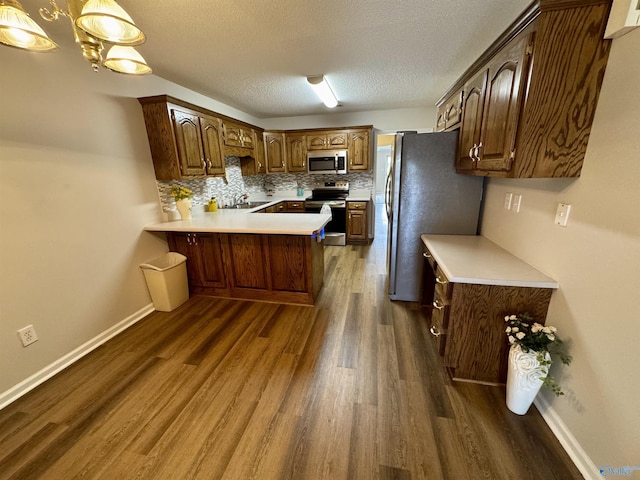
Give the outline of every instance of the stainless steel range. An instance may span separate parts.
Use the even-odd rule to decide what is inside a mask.
[[[305,199],[305,212],[310,213],[319,213],[324,205],[328,205],[331,209],[332,219],[325,227],[325,245],[346,245],[346,200],[349,194],[349,182],[345,181],[333,181],[329,182],[315,183],[312,190],[312,196]]]

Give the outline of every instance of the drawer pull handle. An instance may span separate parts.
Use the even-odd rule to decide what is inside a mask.
[[[444,309],[445,305],[440,303],[437,299],[435,300],[434,300],[432,304],[434,308],[438,309],[436,310],[440,310]]]
[[[436,276],[435,280],[436,282],[437,283],[443,285],[447,284],[448,282],[447,280],[443,280],[440,276]]]
[[[441,335],[441,331],[440,333],[435,326],[431,326],[429,330],[431,334],[435,337],[439,337]]]
[[[425,252],[423,253],[423,257],[429,259],[427,258],[432,258],[432,255],[429,254]]]

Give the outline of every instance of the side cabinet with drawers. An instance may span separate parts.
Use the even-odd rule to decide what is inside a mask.
[[[490,384],[500,384],[506,381],[508,346],[504,332],[504,315],[528,312],[540,323],[544,324],[551,296],[553,290],[549,288],[520,287],[472,283],[451,282],[447,277],[428,248],[423,245],[423,280],[421,306],[430,322],[429,330],[435,341],[445,367],[453,379]]]

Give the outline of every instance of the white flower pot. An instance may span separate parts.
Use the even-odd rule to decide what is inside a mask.
[[[510,411],[519,415],[526,414],[540,389],[548,372],[548,367],[541,366],[536,353],[531,351],[527,352],[522,351],[521,346],[516,344],[511,346],[508,359],[508,369],[506,391],[506,403]],[[550,360],[548,351],[545,359]]]
[[[176,200],[176,205],[179,213],[182,220],[187,220],[191,219],[191,210],[192,208],[191,199],[187,198],[185,199],[180,199]]]

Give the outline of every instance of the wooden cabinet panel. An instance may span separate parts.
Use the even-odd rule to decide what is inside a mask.
[[[176,109],[172,109],[172,116],[174,124],[174,128],[176,144],[181,173],[185,176],[202,176],[206,175],[204,156],[199,120],[198,116],[185,112]]]
[[[306,260],[305,237],[297,236],[273,235],[269,237],[269,248],[270,256],[272,289],[278,291],[305,292],[308,288],[308,270]]]
[[[347,148],[348,144],[348,137],[346,132],[340,131],[335,132],[331,132],[327,134],[327,141],[328,149],[342,149]]]
[[[444,359],[447,366],[451,368],[453,378],[468,379],[481,382],[494,383],[504,383],[506,379],[508,348],[504,332],[504,316],[516,312],[528,312],[540,323],[544,325],[552,291],[551,289],[455,283],[453,288],[447,346]]]
[[[461,123],[461,129],[459,139],[458,157],[456,166],[458,171],[472,170],[475,166],[475,150],[480,142],[482,119],[484,108],[485,91],[488,74],[488,70],[484,70],[465,85],[464,92],[463,113]]]
[[[265,132],[266,165],[266,169],[268,173],[286,173],[285,160],[285,139],[283,133],[279,133]]]
[[[242,175],[247,176],[261,174],[266,174],[265,145],[263,133],[258,131],[254,131],[254,148],[252,151],[252,156],[244,156],[240,157],[240,163]],[[237,152],[230,152],[237,155],[240,153],[247,153],[235,151]]]
[[[602,1],[575,8],[543,11],[537,22],[538,26],[533,53],[533,63],[516,144],[515,162],[512,177],[576,177],[580,175],[612,40],[603,40],[603,34],[608,16],[610,1]]]
[[[367,208],[368,202],[347,202],[347,225],[346,240],[347,244],[357,244],[368,243],[368,221]]]
[[[196,239],[195,247],[199,250],[202,271],[201,274],[202,286],[209,287],[226,288],[226,280],[222,256],[222,251],[219,236],[218,234],[206,234],[200,233],[195,235]]]
[[[554,2],[541,0],[532,4],[489,48],[450,89],[438,103],[437,129],[447,128],[447,110],[444,104],[463,85],[463,105],[457,169],[460,173],[498,177],[539,178],[576,177],[580,175],[606,65],[611,42],[602,38],[611,0],[591,0],[587,2]]]
[[[237,234],[228,234],[227,236],[230,249],[232,253],[229,263],[229,281],[232,289],[242,288],[259,289],[268,289],[269,285],[267,280],[266,267],[263,261],[256,261],[256,259],[267,259],[265,249],[262,241],[263,237],[259,235]]]
[[[254,131],[254,155],[257,174],[263,174],[267,173],[266,156],[266,149],[264,133],[258,131]]]
[[[323,150],[346,149],[348,145],[348,136],[346,131],[324,131],[320,132],[314,132],[306,134],[306,150]]]
[[[463,91],[459,89],[453,96],[448,98],[439,105],[437,114],[436,131],[448,131],[459,127],[462,117],[463,97]]]
[[[483,172],[496,171],[509,172],[515,151],[515,144],[522,94],[527,76],[523,74],[529,66],[528,55],[531,51],[531,36],[525,35],[517,38],[501,50],[482,71],[465,86],[464,95],[465,99],[462,119],[457,166],[458,172],[471,171]]]
[[[531,50],[528,35],[509,44],[503,51],[499,52],[489,65],[485,97],[486,99],[481,130],[482,134],[476,155],[476,168],[485,171],[508,171],[511,167],[511,162],[515,153],[515,142],[520,110],[520,100],[523,93],[526,77],[523,73],[529,65],[528,54]]]
[[[181,253],[187,257],[187,274],[190,286],[195,293],[200,293],[195,287],[212,287],[218,292],[227,288],[223,262],[223,254],[218,233],[170,233],[167,238],[171,250]]]
[[[211,176],[224,176],[225,170],[221,119],[182,105],[181,102],[166,96],[139,98],[142,107],[156,176],[157,180],[167,180]]]
[[[214,176],[224,176],[225,172],[225,168],[222,137],[223,138],[221,121],[217,118],[200,116],[200,126],[205,163],[206,163],[206,174]]]
[[[349,133],[348,168],[349,172],[360,171],[368,171],[370,167],[370,136],[369,131],[366,130],[362,131],[354,131]]]
[[[226,120],[223,124],[224,126],[224,145],[232,147],[240,147],[250,149],[254,149],[254,138],[252,129],[246,127]]]
[[[286,158],[287,170],[291,172],[307,173],[307,161],[306,136],[304,135],[286,134]]]
[[[286,212],[291,213],[304,213],[305,211],[305,205],[304,201],[287,201],[286,204]]]

